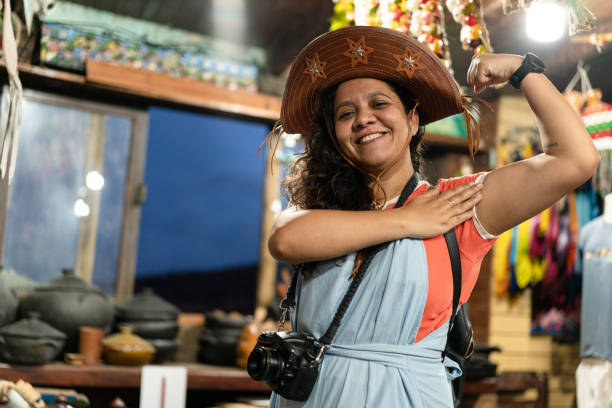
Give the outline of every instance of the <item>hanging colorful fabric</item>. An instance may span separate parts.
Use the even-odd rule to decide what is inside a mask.
[[[498,298],[503,298],[508,296],[509,284],[509,253],[512,237],[512,230],[508,230],[501,234],[496,241],[494,248],[493,263],[494,285],[495,294],[496,294]]]

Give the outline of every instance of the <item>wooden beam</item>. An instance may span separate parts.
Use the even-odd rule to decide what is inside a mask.
[[[91,113],[89,120],[89,130],[85,169],[83,183],[83,187],[85,191],[82,198],[89,207],[90,211],[89,215],[81,218],[79,222],[79,228],[75,268],[76,274],[88,282],[92,282],[96,248],[96,242],[100,209],[100,203],[101,191],[96,191],[86,188],[86,177],[89,172],[96,171],[103,175],[104,150],[105,146],[106,126],[105,115],[97,113]]]
[[[273,169],[269,166],[272,154],[272,149],[267,145],[266,152],[266,172],[264,182],[264,192],[262,216],[260,248],[260,256],[256,296],[256,307],[261,306],[266,307],[270,306],[274,298],[277,269],[277,262],[271,255],[268,249],[268,242],[273,224],[276,214],[273,210],[273,202],[280,200],[280,179],[281,167],[277,158],[272,164]],[[277,142],[273,139],[273,143]]]
[[[120,302],[133,296],[138,248],[138,242],[141,211],[141,206],[146,197],[146,187],[144,183],[144,175],[146,150],[148,135],[148,113],[139,113],[132,116],[132,127],[130,153],[129,157],[123,209],[123,216],[115,294],[115,301]]]

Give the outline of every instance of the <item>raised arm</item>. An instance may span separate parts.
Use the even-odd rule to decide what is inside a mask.
[[[526,220],[554,203],[590,178],[599,162],[599,156],[581,119],[547,78],[542,74],[530,73],[522,81],[520,87],[532,110],[538,126],[544,153],[534,157],[504,166],[491,172],[484,180],[483,197],[476,210],[480,222],[487,231],[493,234],[498,234]],[[487,86],[505,82],[522,63],[522,57],[514,55],[500,54],[476,55],[468,72],[468,82],[473,84],[476,92],[480,92]]]
[[[480,190],[483,185],[464,185],[440,194],[439,186],[413,199],[403,208],[379,211],[303,210],[290,208],[282,212],[275,221],[268,245],[270,252],[276,259],[289,263],[298,263],[310,261],[329,259],[362,249],[376,244],[406,237],[421,238],[436,236],[471,218],[473,206],[481,200]],[[453,205],[448,204],[452,199]]]

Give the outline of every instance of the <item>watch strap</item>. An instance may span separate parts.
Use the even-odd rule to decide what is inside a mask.
[[[511,76],[509,80],[510,84],[516,89],[520,89],[520,85],[522,81],[529,73],[533,72],[540,73],[544,71],[544,69],[535,65],[531,60],[531,58],[537,59],[537,57],[531,53],[527,53],[524,57],[521,65]]]

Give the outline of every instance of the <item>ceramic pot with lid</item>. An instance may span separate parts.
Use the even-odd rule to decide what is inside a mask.
[[[157,350],[151,344],[140,337],[133,334],[130,326],[126,325],[120,327],[120,332],[110,335],[103,339],[103,357],[104,361],[110,364],[127,365],[143,365],[149,363]]]
[[[180,312],[178,308],[158,296],[149,288],[145,288],[142,293],[136,295],[130,299],[115,306],[115,314],[118,321],[171,321],[176,321]]]
[[[32,312],[27,318],[15,322],[0,329],[0,357],[7,362],[18,364],[43,364],[55,360],[63,349],[67,336],[63,333],[50,325],[40,320],[37,313]]]
[[[42,320],[50,324],[67,335],[66,351],[75,353],[78,349],[79,326],[88,326],[101,328],[109,332],[113,323],[113,307],[101,290],[78,277],[72,269],[63,269],[62,276],[54,278],[44,285],[38,287],[21,301],[19,309],[19,316],[27,316],[29,312],[36,312],[40,314]]]

